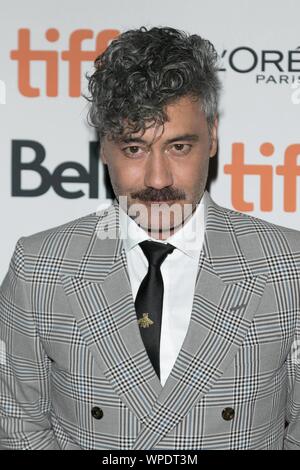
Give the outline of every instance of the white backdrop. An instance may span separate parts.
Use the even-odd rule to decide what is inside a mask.
[[[15,243],[20,236],[27,235],[55,226],[94,211],[107,196],[103,182],[103,168],[99,161],[99,174],[92,168],[93,175],[89,175],[89,142],[96,140],[94,133],[86,124],[87,103],[81,96],[72,96],[77,83],[82,92],[86,91],[85,72],[92,69],[91,58],[109,37],[130,28],[167,25],[202,35],[212,41],[222,57],[223,64],[220,73],[223,85],[219,139],[218,176],[211,186],[211,194],[218,203],[260,217],[278,224],[300,229],[300,198],[297,157],[300,152],[299,120],[300,102],[300,46],[299,28],[300,2],[296,0],[275,1],[243,0],[152,0],[148,2],[140,0],[91,0],[84,2],[77,0],[52,0],[42,2],[37,0],[1,0],[0,25],[0,139],[1,171],[0,175],[1,207],[0,280],[4,277]],[[62,182],[59,188],[52,188],[50,176],[56,171],[64,176],[74,176],[91,182]],[[75,35],[85,37],[81,42],[83,52],[72,55]],[[76,161],[75,167],[63,170],[59,165]],[[76,57],[85,59],[81,64],[76,70]],[[37,164],[37,155],[41,158],[45,150],[45,159]],[[70,192],[77,192],[76,197],[70,198]],[[34,170],[33,162],[43,175]],[[23,167],[22,171],[17,165],[19,159]],[[73,83],[70,91],[69,80]]]

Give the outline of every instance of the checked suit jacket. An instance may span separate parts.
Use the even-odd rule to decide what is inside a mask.
[[[200,256],[189,328],[173,368],[163,388],[155,373],[142,342],[137,321],[122,239],[119,232],[118,203],[115,198],[109,207],[53,228],[17,240],[7,273],[0,288],[0,338],[1,342],[0,381],[0,448],[5,449],[236,449],[300,449],[300,312],[300,232],[273,224],[217,205],[206,192],[206,224],[204,242]]]

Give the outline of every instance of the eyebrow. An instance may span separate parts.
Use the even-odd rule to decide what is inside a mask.
[[[166,140],[167,145],[168,144],[177,141],[183,140],[193,142],[195,142],[199,140],[199,136],[196,134],[191,134],[187,133],[185,134],[179,135]],[[131,137],[120,139],[121,144],[122,143],[129,143],[134,142],[139,143],[143,143],[147,144],[147,140],[137,137],[138,138]]]

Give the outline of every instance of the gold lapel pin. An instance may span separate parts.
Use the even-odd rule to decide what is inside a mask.
[[[147,328],[151,326],[151,325],[155,323],[149,318],[149,314],[147,313],[143,313],[142,316],[138,321],[139,326],[143,328]]]

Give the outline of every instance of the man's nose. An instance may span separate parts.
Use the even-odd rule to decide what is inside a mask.
[[[146,165],[145,178],[145,186],[152,187],[157,189],[161,189],[165,187],[169,186],[173,184],[173,179],[170,164],[167,158],[163,153],[159,151],[155,151],[151,150],[148,156],[148,160]]]

